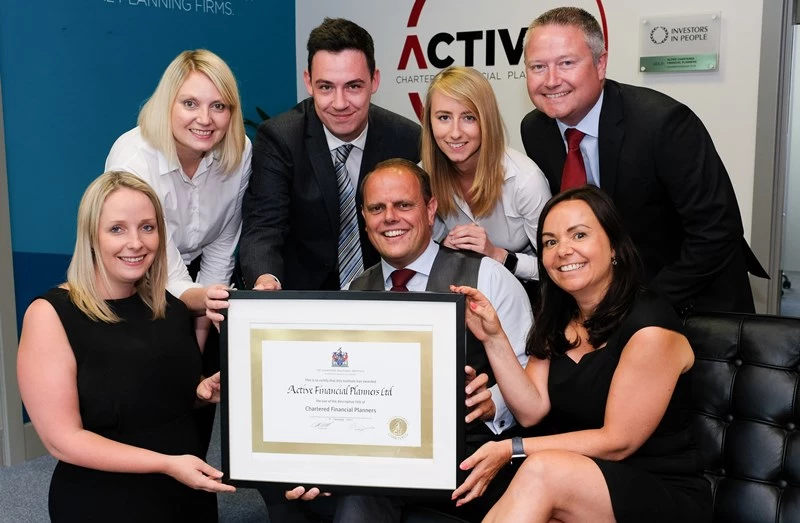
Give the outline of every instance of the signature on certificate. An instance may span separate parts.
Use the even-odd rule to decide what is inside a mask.
[[[334,419],[330,419],[323,421],[319,421],[312,424],[312,427],[315,428],[319,430],[324,430],[329,428],[336,420]]]
[[[360,432],[370,430],[374,430],[375,426],[362,424],[354,421],[349,426],[350,429],[354,431],[358,431]]]

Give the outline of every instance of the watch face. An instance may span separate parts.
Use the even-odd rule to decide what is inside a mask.
[[[516,269],[518,263],[518,259],[515,253],[509,251],[504,261],[504,265],[510,272],[514,273]]]

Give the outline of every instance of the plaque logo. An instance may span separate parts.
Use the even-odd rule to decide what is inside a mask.
[[[650,39],[652,43],[658,45],[662,44],[666,42],[668,38],[668,29],[663,26],[655,26],[650,32]]]

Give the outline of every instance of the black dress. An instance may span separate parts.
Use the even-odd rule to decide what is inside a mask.
[[[179,300],[167,294],[167,310],[165,319],[153,320],[151,311],[138,296],[106,302],[123,321],[111,324],[91,320],[70,301],[66,289],[55,288],[42,296],[56,309],[76,359],[80,415],[84,428],[112,440],[170,455],[199,454],[197,433],[191,414],[195,400],[195,392],[201,371],[201,360],[188,310]],[[49,497],[50,518],[54,522],[176,522],[180,521],[213,522],[218,519],[215,494],[194,490],[163,474],[140,474],[105,472],[73,465],[59,461],[52,476]]]
[[[692,522],[711,521],[711,492],[709,482],[702,476],[698,451],[692,436],[690,413],[691,401],[690,371],[680,377],[663,418],[653,434],[634,454],[619,462],[593,458],[601,470],[609,489],[615,518],[619,522]],[[623,349],[631,337],[639,330],[649,326],[656,326],[679,332],[683,331],[681,323],[671,306],[651,291],[645,291],[636,298],[626,319],[610,337],[605,347],[586,353],[577,364],[567,355],[553,356],[550,365],[548,387],[551,404],[551,415],[558,424],[559,432],[569,432],[602,427],[610,384]]]

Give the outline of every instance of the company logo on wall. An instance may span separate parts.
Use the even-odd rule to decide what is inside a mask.
[[[516,79],[525,77],[524,69],[510,67],[518,65],[522,59],[524,39],[528,27],[522,27],[517,30],[505,28],[456,31],[455,34],[445,31],[438,32],[428,39],[424,52],[418,34],[412,33],[407,35],[400,56],[397,68],[398,73],[406,71],[409,61],[413,59],[418,70],[428,70],[430,65],[435,68],[442,69],[457,63],[464,66],[480,68],[481,65],[493,68],[497,61],[498,39],[501,45],[504,64],[510,66],[503,71],[492,69],[482,71],[488,80]],[[399,84],[428,84],[436,74],[424,74],[420,75],[396,74],[395,81]],[[415,0],[406,26],[410,29],[416,28],[426,0]],[[423,110],[420,92],[409,92],[409,98],[416,115],[421,119]],[[482,42],[483,54],[476,59],[476,46],[478,42]],[[458,63],[453,55],[459,55]]]
[[[482,0],[397,0],[393,2],[365,2],[361,0],[296,0],[296,41],[298,73],[306,68],[306,44],[309,32],[327,16],[347,18],[366,28],[374,39],[377,65],[381,72],[380,88],[372,98],[375,103],[413,119],[420,119],[426,90],[433,77],[442,69],[451,65],[473,66],[491,82],[508,128],[515,131],[520,120],[532,107],[525,85],[524,40],[528,24],[543,12],[564,5],[563,0],[537,0],[529,3],[516,0],[497,0],[493,3]],[[602,0],[576,0],[573,4],[586,9],[602,23],[604,34],[608,34]],[[298,100],[308,95],[299,73],[297,84]],[[516,132],[509,132],[510,144],[518,149],[521,145]]]
[[[525,36],[528,25],[486,28],[478,11],[476,19],[475,28],[467,30],[447,30],[448,24],[440,22],[435,25],[443,29],[426,38],[416,31],[427,0],[414,0],[408,18],[407,27],[409,31],[401,49],[394,79],[396,84],[419,85],[425,88],[439,70],[455,64],[477,68],[490,82],[512,81],[526,78],[523,61]],[[417,118],[421,118],[423,109],[422,96],[419,91],[409,91],[408,96]],[[596,1],[603,30],[607,36],[607,26],[602,1]],[[409,71],[409,67],[417,69],[418,73],[414,74]],[[531,16],[529,21],[536,17],[538,13]]]
[[[101,0],[103,3],[116,4],[123,6],[143,8],[148,8],[152,10],[161,10],[178,11],[188,13],[196,13],[210,15],[232,16],[236,14],[234,7],[237,3],[237,0]],[[246,3],[253,3],[254,0],[242,0]]]

